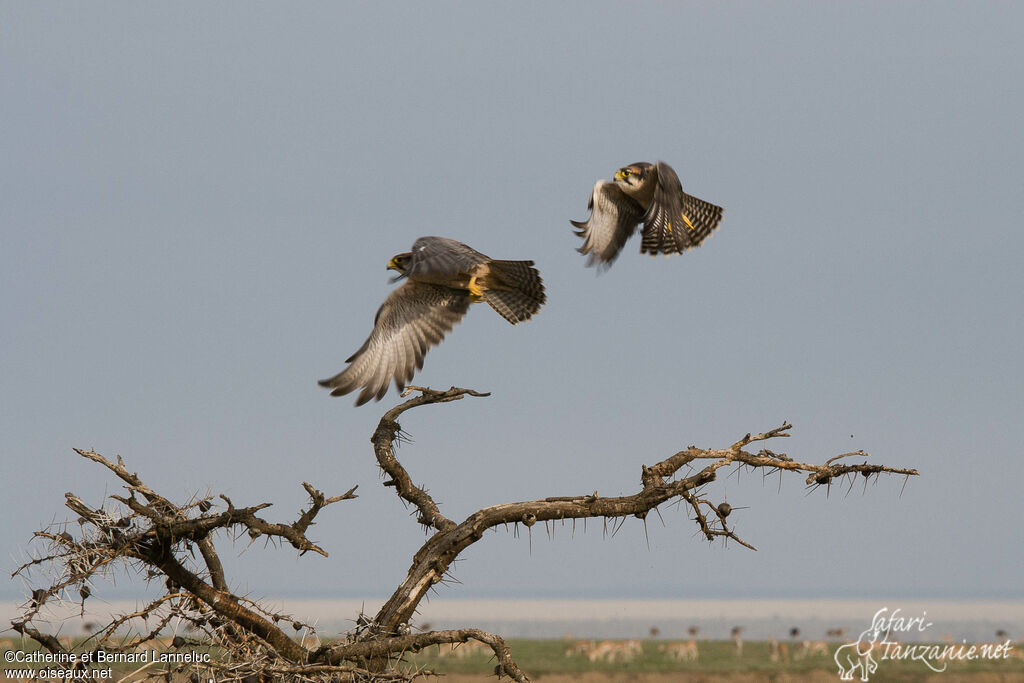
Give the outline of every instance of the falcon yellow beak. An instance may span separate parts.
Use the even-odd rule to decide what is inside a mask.
[[[615,172],[614,177],[617,180],[622,180],[623,176],[621,170]]]
[[[391,270],[398,270],[396,258],[391,258],[393,259],[390,259],[386,267],[386,269]]]

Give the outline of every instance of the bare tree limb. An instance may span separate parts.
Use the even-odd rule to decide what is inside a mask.
[[[22,617],[11,626],[54,652],[66,652],[60,641],[31,625],[48,599],[63,600],[67,592],[77,587],[83,606],[92,593],[91,581],[118,566],[152,577],[165,576],[168,592],[131,613],[114,618],[91,635],[99,648],[128,651],[154,639],[173,622],[184,621],[208,636],[212,644],[221,644],[229,658],[243,663],[245,675],[258,671],[250,662],[288,662],[301,668],[311,651],[280,628],[282,618],[296,630],[308,627],[286,616],[271,613],[254,602],[231,593],[211,536],[217,531],[240,527],[252,536],[284,539],[302,553],[312,549],[326,557],[327,553],[305,536],[320,511],[328,505],[355,497],[355,486],[339,496],[328,497],[308,483],[302,483],[311,501],[292,524],[271,523],[258,515],[269,503],[240,508],[225,497],[226,510],[214,510],[209,499],[196,500],[180,506],[155,492],[137,474],[128,472],[120,456],[115,463],[92,451],[76,450],[82,457],[105,466],[125,482],[128,496],[110,495],[109,499],[123,506],[121,511],[90,506],[72,492],[65,495],[66,506],[77,514],[82,537],[75,539],[65,525],[35,534],[37,539],[47,544],[46,550],[14,571],[15,576],[46,569],[51,573],[50,588],[36,590]],[[334,667],[334,674],[369,675],[357,666]],[[161,668],[135,672],[149,677],[162,675]],[[176,648],[187,641],[175,637]]]
[[[398,653],[416,652],[433,645],[463,643],[474,640],[484,643],[493,650],[503,674],[523,683],[529,680],[512,659],[511,654],[503,639],[498,636],[478,629],[465,628],[445,631],[432,631],[416,634],[408,634],[376,638],[329,648],[319,653],[318,658],[332,663],[344,660],[373,660],[386,659]]]
[[[59,640],[32,625],[49,600],[64,600],[77,588],[83,611],[94,579],[120,566],[148,578],[166,578],[167,593],[133,612],[115,618],[92,633],[98,647],[128,650],[155,639],[172,623],[185,622],[205,644],[221,647],[225,657],[191,670],[194,676],[238,680],[251,676],[292,681],[410,681],[426,672],[404,669],[404,656],[433,645],[481,642],[494,652],[498,673],[524,683],[528,680],[499,636],[471,628],[414,633],[409,624],[428,589],[445,579],[457,557],[491,528],[523,525],[529,530],[540,520],[551,535],[550,521],[569,520],[600,518],[613,537],[631,515],[645,522],[650,511],[671,500],[679,501],[706,540],[733,541],[752,550],[757,549],[736,534],[729,519],[735,508],[725,501],[715,503],[709,493],[720,472],[804,473],[811,489],[861,477],[885,474],[918,475],[917,470],[852,461],[869,455],[861,451],[843,453],[818,464],[801,462],[765,447],[767,441],[790,437],[789,422],[762,433],[747,434],[725,449],[687,447],[650,466],[639,465],[639,487],[631,495],[604,497],[595,492],[492,505],[478,510],[459,523],[445,516],[425,487],[416,485],[396,456],[396,445],[407,439],[397,419],[414,407],[489,395],[455,386],[444,392],[410,386],[402,396],[419,393],[385,412],[371,439],[377,462],[402,502],[417,509],[417,521],[434,531],[414,555],[407,576],[372,619],[362,614],[341,643],[307,645],[305,634],[316,636],[313,626],[268,609],[252,599],[232,593],[213,540],[218,530],[289,543],[302,554],[311,550],[325,557],[328,553],[305,535],[325,506],[355,497],[356,486],[332,498],[303,481],[310,503],[292,523],[269,522],[261,516],[270,502],[239,508],[223,493],[217,509],[211,496],[177,505],[152,489],[118,457],[116,463],[92,451],[76,450],[78,454],[109,469],[125,484],[126,494],[108,496],[117,505],[92,507],[71,492],[65,495],[65,505],[78,515],[79,539],[70,534],[71,522],[35,533],[35,541],[45,547],[13,572],[15,576],[50,571],[46,587],[36,588],[13,628],[55,653],[67,652]],[[132,674],[153,678],[186,671],[146,666]],[[170,644],[176,648],[201,642],[178,636]]]
[[[417,406],[436,403],[443,403],[460,400],[466,396],[485,397],[491,394],[453,387],[446,391],[442,392],[414,386],[408,386],[403,393],[403,397],[414,391],[419,391],[420,395],[404,402],[387,411],[380,421],[371,441],[380,467],[390,478],[386,484],[394,486],[399,497],[416,507],[420,512],[418,521],[439,531],[447,531],[454,527],[455,523],[443,515],[426,489],[415,486],[408,473],[395,457],[393,446],[403,438],[400,425],[397,420],[402,413]]]
[[[873,465],[817,465],[802,463],[764,449],[756,454],[743,450],[751,444],[789,436],[792,425],[788,423],[756,435],[748,433],[727,449],[702,449],[692,446],[649,467],[641,466],[641,489],[634,495],[604,498],[598,495],[556,496],[540,500],[501,504],[479,510],[458,524],[442,516],[425,490],[414,487],[394,454],[393,443],[402,435],[397,416],[417,406],[461,399],[464,395],[477,395],[469,390],[453,387],[444,393],[410,386],[421,393],[387,412],[380,422],[372,440],[378,461],[397,483],[399,495],[419,508],[422,518],[437,530],[415,555],[407,577],[375,616],[373,622],[380,633],[391,633],[411,619],[419,603],[433,585],[439,583],[461,552],[481,538],[486,530],[501,525],[522,523],[529,528],[538,521],[596,518],[622,520],[631,515],[643,519],[653,509],[676,497],[687,501],[702,532],[709,541],[720,536],[734,540],[749,549],[755,548],[737,536],[728,525],[727,518],[732,507],[708,504],[715,512],[715,523],[709,522],[693,492],[716,480],[718,469],[739,464],[751,467],[809,472],[809,481],[820,484],[849,473],[882,472],[916,475],[918,471]],[[681,468],[698,460],[713,460],[692,475],[672,480]]]

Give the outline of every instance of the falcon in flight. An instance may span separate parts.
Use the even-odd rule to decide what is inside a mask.
[[[588,204],[591,214],[586,222],[570,221],[577,229],[576,234],[584,239],[584,245],[577,250],[588,256],[587,265],[609,268],[639,223],[643,223],[641,253],[658,254],[675,254],[699,246],[720,223],[724,209],[683,192],[677,173],[667,164],[659,161],[655,164],[640,162],[621,168],[615,173],[614,182],[597,180]]]
[[[399,273],[395,280],[406,278],[406,282],[391,293],[377,312],[372,333],[360,349],[347,359],[348,367],[333,377],[318,382],[337,397],[361,389],[355,405],[361,405],[372,399],[381,400],[393,379],[400,392],[417,370],[422,368],[424,356],[430,347],[439,343],[468,310],[470,303],[484,301],[513,325],[530,318],[546,301],[544,286],[533,261],[494,260],[462,243],[448,238],[430,236],[417,239],[411,251],[395,255],[386,267]]]

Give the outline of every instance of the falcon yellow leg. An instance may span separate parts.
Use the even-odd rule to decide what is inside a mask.
[[[471,276],[468,285],[468,290],[470,295],[470,299],[475,302],[479,302],[483,300],[483,291],[477,283],[477,276]]]
[[[695,230],[695,228],[688,217],[685,214],[681,214],[684,221],[687,226],[691,231]]]
[[[672,225],[671,221],[667,221],[666,224],[667,228],[667,232],[670,233],[672,232]]]

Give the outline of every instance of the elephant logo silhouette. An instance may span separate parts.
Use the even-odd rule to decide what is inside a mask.
[[[859,640],[855,642],[845,644],[839,647],[834,654],[834,660],[837,664],[840,680],[852,681],[855,673],[860,672],[860,680],[865,682],[869,680],[869,676],[877,670],[878,664],[872,655],[874,642],[864,642]]]
[[[834,660],[838,668],[840,680],[852,681],[856,672],[860,674],[860,681],[867,682],[871,674],[878,670],[878,662],[873,654],[876,644],[885,644],[885,635],[883,631],[884,622],[875,619],[871,628],[865,630],[855,642],[845,644],[836,649]]]

